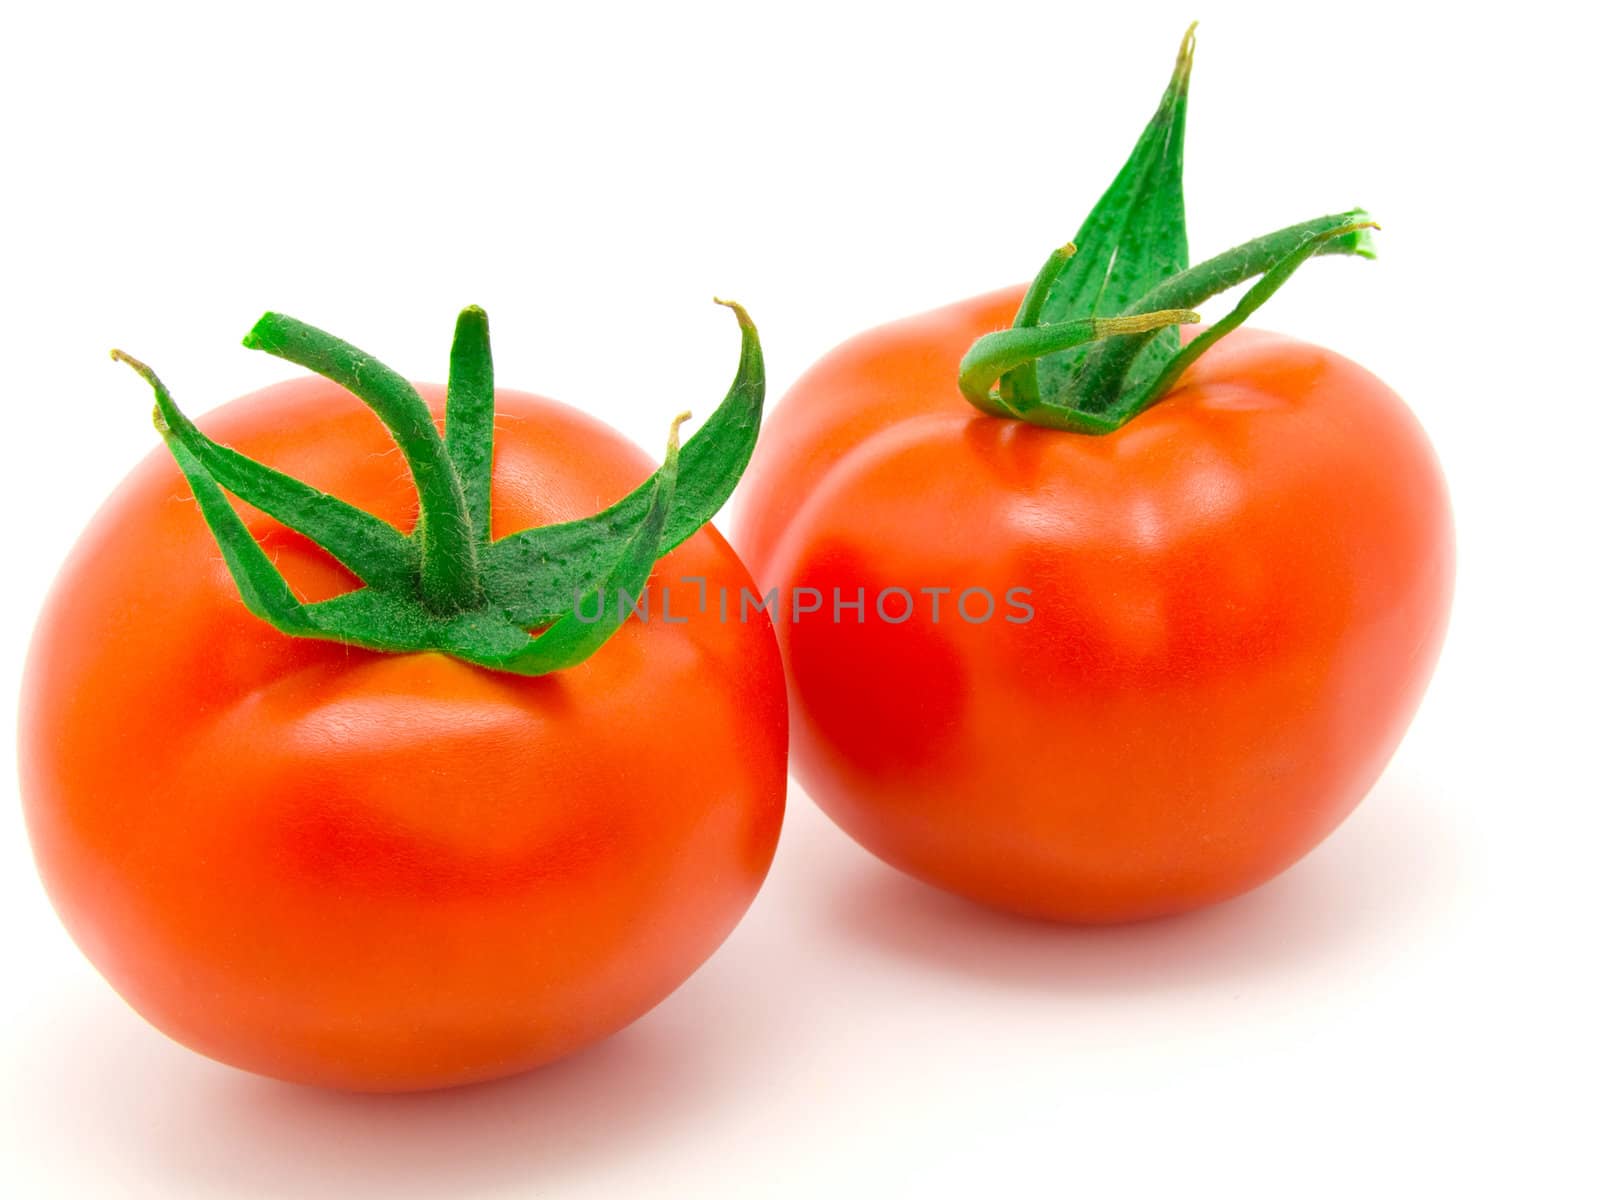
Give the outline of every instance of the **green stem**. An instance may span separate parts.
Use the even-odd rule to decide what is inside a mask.
[[[1077,252],[1077,244],[1069,242],[1053,250],[1029,287],[1013,323],[1015,327],[1031,327],[1040,324],[1043,319],[1046,302],[1053,288]]]
[[[975,340],[960,366],[959,387],[980,412],[1055,429],[1092,434],[1111,433],[1158,401],[1194,361],[1261,306],[1307,259],[1328,253],[1373,257],[1370,232],[1377,224],[1360,208],[1287,227],[1190,267],[1182,185],[1183,148],[1195,38],[1192,24],[1183,37],[1175,67],[1159,104],[1124,165],[1082,225],[1073,243],[1053,251],[1026,293],[1011,328]],[[1257,281],[1227,315],[1185,345],[1171,326],[1198,320],[1194,307],[1257,276]]]
[[[271,313],[255,327],[246,343],[303,364],[346,387],[370,406],[395,436],[417,481],[421,516],[412,535],[209,439],[183,414],[153,370],[115,351],[147,381],[157,396],[155,423],[193,492],[247,609],[283,633],[393,653],[440,652],[491,670],[533,676],[574,667],[600,648],[626,618],[615,592],[641,595],[657,559],[702,527],[729,497],[752,453],[764,403],[764,370],[759,337],[749,315],[739,305],[721,301],[735,314],[742,334],[738,369],[726,396],[698,433],[679,450],[680,417],[672,426],[665,463],[633,492],[594,516],[489,539],[494,430],[493,373],[487,319],[479,308],[461,313],[452,347],[444,439],[416,390],[391,370],[329,334]],[[248,501],[302,533],[357,571],[366,585],[314,604],[301,601],[225,493]]]
[[[972,344],[959,367],[959,387],[969,402],[992,415],[1026,418],[1037,405],[1017,403],[994,394],[994,385],[1005,373],[1049,354],[1103,339],[1139,334],[1178,324],[1198,322],[1198,313],[1175,309],[1113,318],[1089,318],[1057,324],[1011,328],[986,335]]]
[[[371,407],[392,434],[412,474],[419,497],[419,518],[412,536],[420,546],[420,594],[429,611],[444,614],[465,610],[477,603],[482,594],[475,541],[462,484],[425,402],[405,379],[367,353],[312,326],[278,313],[265,314],[244,338],[244,345],[304,366],[345,387]]]
[[[490,490],[493,452],[494,378],[487,314],[478,306],[469,306],[459,315],[451,351],[446,410],[445,448],[460,482],[475,543],[483,545],[489,541]]]
[[[1052,251],[1030,285],[1013,323],[1014,328],[1037,326],[1044,319],[1046,305],[1053,290],[1077,252],[1076,243],[1068,242]],[[1004,409],[991,415],[1007,415],[1038,402],[1037,360],[1029,359],[1008,370],[1001,378],[998,397],[990,397],[988,388],[984,389],[985,402],[992,400]]]

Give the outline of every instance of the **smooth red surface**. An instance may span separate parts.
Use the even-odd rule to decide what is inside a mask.
[[[1265,332],[1236,330],[1200,359],[1160,403],[1108,437],[1075,435],[977,415],[956,390],[957,362],[976,336],[1008,325],[1023,293],[1012,288],[870,331],[840,346],[806,373],[771,414],[747,480],[737,545],[762,587],[820,589],[825,611],[778,622],[790,680],[793,768],[806,789],[843,829],[883,859],[933,884],[1001,908],[1068,921],[1113,922],[1176,913],[1231,897],[1281,872],[1324,838],[1369,790],[1402,737],[1432,671],[1446,626],[1453,576],[1453,540],[1445,487],[1433,452],[1408,408],[1376,377],[1332,352]],[[922,595],[913,619],[897,626],[879,619],[871,599],[884,587],[989,588],[1002,607],[986,625],[956,619],[948,595],[938,624]],[[1031,622],[1004,622],[1006,590],[1030,587]],[[850,600],[865,587],[866,616],[830,619],[834,587]]]
[[[283,636],[245,611],[180,473],[160,448],[135,470],[97,515],[60,575],[34,638],[21,701],[20,764],[28,827],[49,895],[82,949],[133,1006],[172,1037],[227,1063],[286,1079],[357,1089],[414,1090],[520,1072],[602,1037],[641,1015],[690,975],[735,926],[766,874],[781,824],[785,787],[785,706],[781,665],[770,627],[692,615],[687,625],[630,622],[587,663],[537,680],[496,674],[435,654],[391,656]],[[415,520],[415,495],[403,462],[374,416],[335,385],[307,378],[242,398],[200,422],[213,437],[404,526]],[[596,512],[644,480],[654,464],[612,430],[549,399],[497,392],[495,535]],[[353,583],[321,552],[252,509],[247,518],[304,599],[325,599]],[[749,578],[728,545],[708,526],[660,563],[656,582],[698,575],[737,591]],[[438,415],[443,389],[423,388]]]

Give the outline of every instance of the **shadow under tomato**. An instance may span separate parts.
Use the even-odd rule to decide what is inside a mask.
[[[96,1012],[58,1014],[47,1037],[36,1039],[32,1050],[55,1061],[29,1073],[49,1082],[34,1095],[29,1120],[65,1124],[84,1153],[116,1165],[112,1174],[134,1181],[162,1180],[163,1194],[293,1196],[300,1200],[360,1196],[403,1198],[558,1194],[611,1155],[634,1155],[660,1140],[680,1136],[709,1109],[758,1081],[738,1079],[742,1058],[716,1042],[716,1030],[697,1031],[694,1020],[646,1021],[557,1063],[511,1079],[446,1090],[395,1095],[345,1093],[292,1085],[244,1074],[199,1058],[158,1036],[107,994],[84,998]]]
[[[1424,929],[1458,889],[1461,871],[1456,844],[1417,790],[1385,779],[1342,826],[1304,860],[1251,893],[1208,909],[1163,920],[1103,927],[1061,925],[997,912],[932,888],[867,858],[839,887],[825,919],[858,945],[911,966],[1002,986],[1070,993],[1133,993],[1209,984],[1248,985],[1279,974],[1370,971],[1424,939]]]

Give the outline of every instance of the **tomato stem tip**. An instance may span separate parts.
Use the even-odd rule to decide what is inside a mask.
[[[1190,267],[1182,179],[1188,88],[1195,46],[1196,21],[1185,31],[1169,84],[1126,164],[1092,210],[1073,241],[1052,251],[1029,287],[1010,329],[978,338],[961,362],[959,382],[963,395],[982,413],[1092,435],[1112,432],[1159,400],[1194,360],[1269,298],[1307,258],[1330,253],[1374,257],[1370,231],[1379,226],[1358,208],[1290,226]],[[1198,322],[1197,304],[1253,279],[1257,280],[1228,315],[1185,344],[1173,327]]]

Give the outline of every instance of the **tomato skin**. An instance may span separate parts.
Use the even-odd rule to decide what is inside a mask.
[[[224,1062],[283,1079],[361,1090],[410,1090],[471,1082],[526,1070],[607,1035],[638,1017],[678,986],[727,936],[759,889],[773,854],[784,808],[786,712],[781,664],[769,624],[629,622],[589,661],[539,679],[495,674],[438,654],[387,655],[283,636],[246,612],[177,466],[158,449],[110,497],[73,552],[44,608],[25,673],[19,751],[26,819],[41,873],[60,915],[86,954],[139,1013],[177,1040]],[[339,387],[315,378],[283,384],[226,405],[199,423],[214,437],[408,529],[417,503],[406,469],[375,417]],[[654,465],[616,432],[551,400],[497,391],[494,533],[590,515],[637,485]],[[240,510],[303,598],[324,599],[353,582],[319,550],[251,508]],[[656,581],[701,575],[736,592],[749,578],[726,542],[708,526],[659,563]],[[438,418],[444,390],[421,386]]]
[[[1287,868],[1335,828],[1377,780],[1417,707],[1444,638],[1453,580],[1453,534],[1443,477],[1420,427],[1396,395],[1363,368],[1318,347],[1251,330],[1234,331],[1200,359],[1161,402],[1110,436],[1081,436],[978,415],[956,390],[957,362],[976,336],[1007,325],[1023,294],[1011,288],[862,334],[815,364],[773,411],[746,481],[736,543],[761,586],[866,596],[865,612],[782,613],[778,629],[790,680],[793,771],[818,804],[863,846],[904,871],[947,890],[1017,913],[1075,922],[1118,922],[1179,913],[1241,894]],[[885,588],[953,587],[937,624],[923,596],[909,621],[894,625],[878,616],[873,598]],[[987,588],[998,606],[988,623],[968,623],[951,610],[962,588]],[[1008,623],[1007,591],[1026,586],[1033,619]]]

